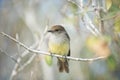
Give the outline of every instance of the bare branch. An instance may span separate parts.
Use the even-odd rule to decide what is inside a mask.
[[[89,58],[83,59],[85,58],[77,58],[69,56],[65,56],[54,54],[52,54],[48,52],[35,50],[28,47],[22,43],[18,41],[12,37],[8,35],[3,32],[0,32],[0,34],[1,34],[6,37],[12,40],[18,44],[26,49],[30,52],[38,54],[47,55],[55,57],[66,58],[70,60],[79,61],[90,61],[99,60],[107,57],[105,56],[93,58],[87,59]]]
[[[7,54],[7,52],[4,52],[0,47],[0,52],[4,54],[9,57],[11,58],[9,59],[12,59],[15,63],[19,63],[18,62],[14,57]]]
[[[12,70],[12,73],[10,77],[10,80],[13,80],[14,76],[17,75],[17,73],[24,69],[27,65],[30,64],[34,58],[36,54],[34,54],[30,57],[30,59],[22,65],[20,63],[22,61],[22,59],[29,54],[29,51],[27,49],[24,52],[23,51],[21,55],[19,54],[19,57],[17,58],[17,63],[15,64],[14,69]],[[39,41],[38,41],[38,37],[36,35],[34,35],[34,38],[35,38],[35,43],[29,47],[33,49],[33,48],[36,48],[37,45],[38,45]],[[18,44],[17,46],[18,46],[18,53],[19,53],[19,47],[21,46]],[[15,38],[18,39],[18,36]],[[18,45],[19,45],[19,46]]]
[[[79,2],[80,4],[78,4],[77,2],[75,2],[73,0],[67,0],[69,2],[73,3],[74,4],[78,6],[81,12],[84,12],[84,14],[82,14],[84,19],[84,23],[85,23],[86,27],[90,32],[92,32],[95,36],[101,35],[100,31],[96,27],[93,23],[87,12],[90,11],[85,9],[85,7],[83,6],[83,0],[80,0],[80,2]],[[99,9],[99,8],[96,8]],[[95,8],[93,7],[93,8]],[[101,8],[100,8],[101,9]],[[94,9],[93,10],[94,10]]]
[[[37,54],[33,54],[28,61],[17,70],[17,72],[22,71],[26,66],[32,62],[36,55]]]

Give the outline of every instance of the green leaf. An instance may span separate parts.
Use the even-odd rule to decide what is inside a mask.
[[[118,16],[117,18],[116,16],[114,28],[115,32],[120,32],[120,16]]]
[[[50,66],[52,65],[52,56],[50,56],[46,55],[45,58],[46,63]]]
[[[116,66],[116,61],[113,55],[109,56],[109,58],[107,59],[107,63],[110,70],[114,70]]]
[[[110,11],[106,14],[104,14],[103,18],[100,19],[102,20],[108,20],[114,18],[120,11],[116,10],[114,11]]]
[[[109,10],[109,12],[120,11],[119,5],[118,7],[116,4],[113,4]]]
[[[70,8],[73,13],[77,12],[78,8],[78,7],[75,3],[69,2],[69,4]]]

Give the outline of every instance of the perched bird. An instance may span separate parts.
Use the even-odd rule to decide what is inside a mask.
[[[63,26],[59,25],[55,25],[51,27],[48,31],[49,34],[50,32],[50,35],[48,41],[48,48],[50,53],[52,54],[56,54],[64,56],[70,56],[70,40],[69,36]],[[65,58],[58,58],[57,57],[58,61],[59,72],[63,72],[64,71],[68,73],[69,73],[69,69],[68,60]]]

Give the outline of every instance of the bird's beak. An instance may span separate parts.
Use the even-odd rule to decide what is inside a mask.
[[[49,30],[46,32],[53,32],[53,30]]]

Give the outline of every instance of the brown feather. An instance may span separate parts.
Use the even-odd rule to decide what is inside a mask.
[[[69,67],[67,59],[63,60],[65,61],[59,59],[58,57],[58,62],[59,72],[63,72],[64,71],[68,73],[69,73]]]

